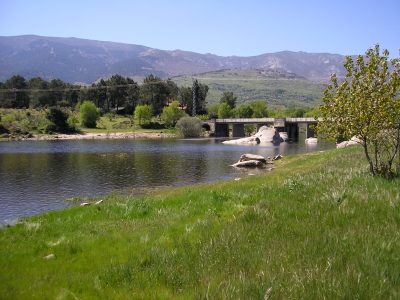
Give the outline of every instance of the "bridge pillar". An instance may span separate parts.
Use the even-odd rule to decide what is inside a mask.
[[[306,138],[314,137],[315,133],[314,132],[313,125],[311,125],[307,123],[306,126]]]
[[[218,137],[229,137],[229,126],[228,124],[224,124],[216,123],[215,126],[215,136]]]
[[[299,131],[298,124],[296,123],[290,123],[286,125],[286,129],[288,136],[289,140],[293,141],[297,141],[299,136]]]
[[[245,136],[244,125],[245,124],[233,124],[232,131],[232,137],[243,137]]]

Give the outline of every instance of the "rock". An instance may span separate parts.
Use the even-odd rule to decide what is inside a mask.
[[[283,156],[279,154],[277,155],[271,159],[274,161],[282,159]]]
[[[281,138],[278,132],[275,128],[266,126],[261,126],[258,131],[254,136],[254,137],[259,138],[261,144],[267,143],[271,143],[278,144],[281,142]]]
[[[88,206],[92,204],[88,202],[84,202],[79,205],[81,206]]]
[[[260,155],[250,154],[249,153],[241,155],[240,160],[239,158],[239,162],[247,161],[252,160],[256,160],[260,161],[264,163],[266,163],[266,159],[262,156]]]
[[[55,258],[55,254],[52,253],[48,255],[43,257],[43,259],[47,260],[54,259]]]
[[[352,146],[360,144],[361,143],[351,140],[347,141],[344,141],[340,143],[336,144],[336,148],[344,148],[350,146]]]
[[[103,201],[104,200],[100,200],[96,202],[93,204],[97,205],[101,204]]]
[[[241,180],[241,178],[236,178],[233,180],[237,181]]]
[[[287,132],[279,132],[280,138],[281,138],[281,142],[285,142],[288,141],[289,137],[288,139],[288,135]]]
[[[244,161],[240,162],[240,161],[232,165],[234,167],[260,167],[265,165],[264,163],[258,160],[247,160],[249,161]]]
[[[224,141],[223,144],[244,144],[255,145],[260,143],[260,139],[252,136],[253,137],[249,137],[233,140]]]
[[[363,141],[358,138],[359,137],[353,136],[350,140],[341,142],[336,144],[336,148],[344,148],[350,146],[358,145],[362,145],[363,143]]]
[[[318,139],[313,137],[312,137],[305,139],[305,143],[308,144],[314,144],[318,143]]]
[[[226,141],[222,142],[225,144],[243,144],[254,145],[258,144],[271,143],[278,144],[285,140],[281,137],[280,133],[277,132],[275,128],[266,126],[262,126],[255,135],[249,137]]]

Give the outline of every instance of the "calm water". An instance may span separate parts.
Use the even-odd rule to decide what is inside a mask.
[[[238,170],[229,166],[238,160],[242,153],[252,153],[268,156],[279,154],[293,154],[329,148],[333,145],[308,146],[304,144],[290,144],[284,143],[279,146],[245,146],[223,145],[221,140],[211,139],[200,140],[92,140],[70,141],[34,141],[0,142],[0,223],[6,223],[16,218],[36,214],[44,211],[62,208],[72,204],[65,198],[78,197],[93,197],[103,195],[116,190],[129,189],[133,190],[145,187],[174,186],[228,179],[246,175],[249,171]]]

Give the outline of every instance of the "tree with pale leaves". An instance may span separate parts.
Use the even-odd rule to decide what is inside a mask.
[[[400,58],[389,59],[389,52],[384,49],[381,55],[379,44],[372,48],[368,49],[364,56],[359,55],[354,61],[351,56],[346,57],[344,65],[347,72],[346,76],[343,80],[339,80],[334,73],[331,77],[331,83],[324,92],[323,104],[320,108],[320,116],[323,120],[318,124],[317,129],[320,134],[330,138],[336,138],[340,136],[347,139],[356,136],[362,144],[371,175],[378,175],[388,178],[392,177],[395,173],[396,158],[399,154],[400,142],[400,99],[399,95],[400,81]]]

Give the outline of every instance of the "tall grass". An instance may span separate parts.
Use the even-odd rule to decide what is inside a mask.
[[[367,298],[394,299],[400,296],[400,179],[390,181],[370,177],[360,149],[354,148],[284,158],[273,172],[240,180],[172,189],[164,189],[139,197],[111,195],[105,199],[104,205],[72,208],[27,219],[17,226],[0,231],[0,298],[10,299],[43,298],[77,299],[113,298],[132,299],[138,298],[179,299],[197,298],[214,299],[263,299],[274,298],[297,299]],[[55,258],[44,258],[53,253]]]

